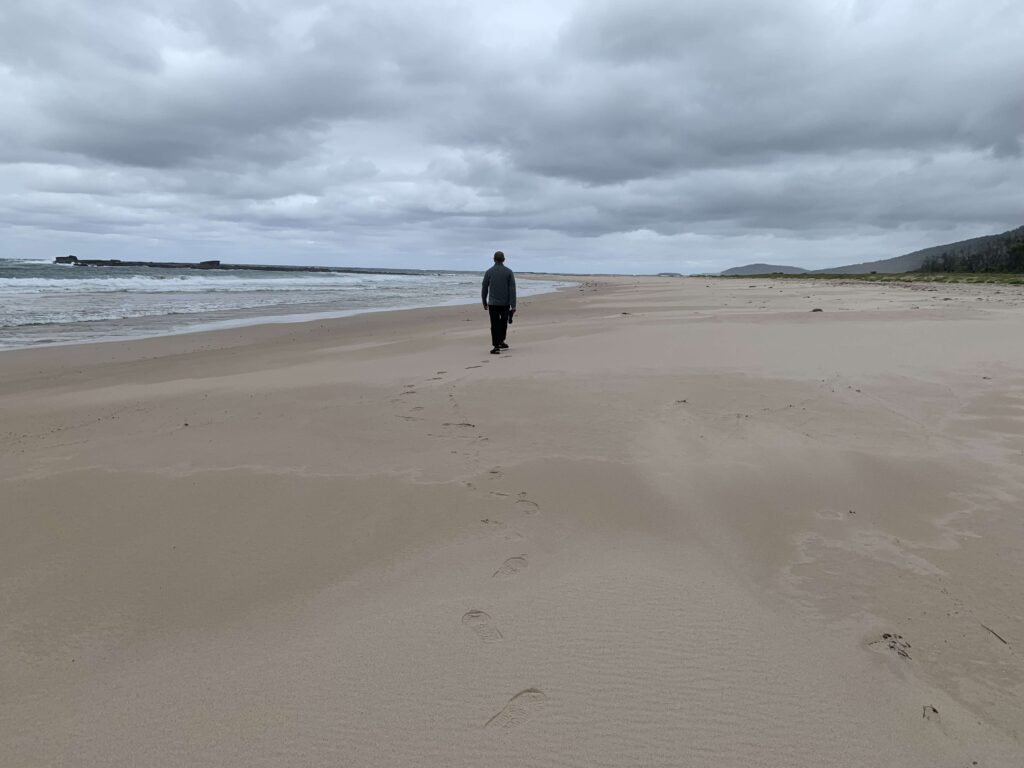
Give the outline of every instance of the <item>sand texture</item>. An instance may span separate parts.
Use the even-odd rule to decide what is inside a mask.
[[[0,353],[0,766],[345,766],[884,766],[917,767],[1024,766],[1024,292],[1016,287],[845,284],[807,281],[593,278],[562,293],[525,300],[510,333],[508,354],[489,356],[486,314],[477,306],[438,308],[145,340]]]

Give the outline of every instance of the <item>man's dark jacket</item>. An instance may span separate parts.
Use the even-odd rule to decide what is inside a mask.
[[[497,263],[485,272],[482,285],[482,301],[488,305],[499,306],[507,306],[514,310],[516,306],[516,287],[514,274],[512,270],[500,263]]]

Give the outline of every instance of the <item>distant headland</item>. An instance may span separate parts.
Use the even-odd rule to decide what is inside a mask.
[[[750,276],[772,274],[842,275],[865,274],[896,274],[921,271],[926,272],[995,272],[1018,273],[1024,270],[1024,226],[999,234],[989,235],[927,248],[892,258],[823,269],[811,270],[790,266],[755,264],[732,268],[721,272],[721,276]]]
[[[438,274],[439,270],[394,269],[380,268],[340,267],[249,264],[225,264],[217,260],[189,262],[128,261],[113,259],[80,259],[73,255],[55,257],[54,263],[86,267],[145,267],[169,269],[226,270],[241,270],[287,272],[348,273],[371,274],[388,274],[411,275]]]

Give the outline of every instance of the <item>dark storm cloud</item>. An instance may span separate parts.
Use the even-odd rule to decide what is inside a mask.
[[[389,260],[453,265],[497,240],[538,256],[533,268],[589,268],[702,268],[757,252],[764,260],[880,258],[911,248],[1021,224],[1018,182],[1022,172],[1024,10],[1012,2],[793,2],[627,0],[571,3],[363,2],[112,1],[99,5],[8,1],[0,9],[0,220],[14,243],[46,255],[64,250],[68,231],[98,237],[107,248],[158,247],[167,252],[270,253],[288,244],[288,258],[384,263]]]

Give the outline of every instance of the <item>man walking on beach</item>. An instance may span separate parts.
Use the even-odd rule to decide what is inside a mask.
[[[484,308],[489,312],[490,318],[492,345],[491,354],[500,354],[500,349],[509,349],[505,341],[508,326],[516,310],[516,287],[514,273],[504,265],[505,256],[500,250],[494,253],[494,265],[484,273],[482,287],[482,299]]]

